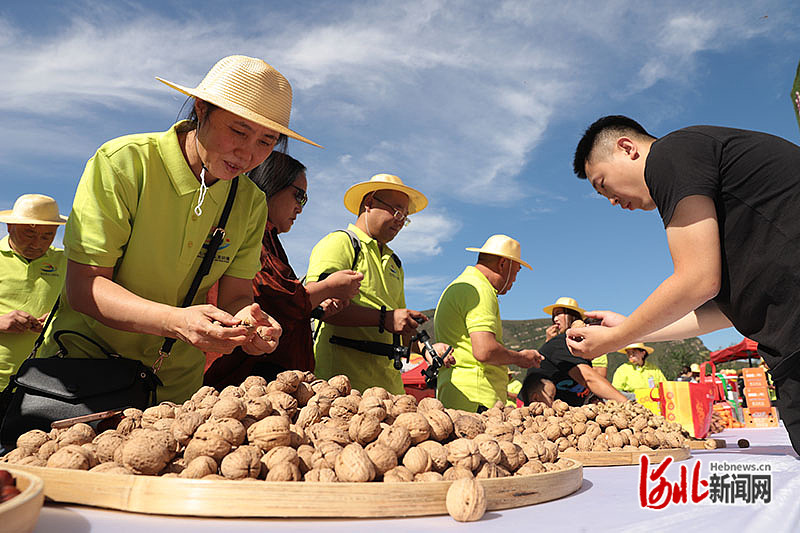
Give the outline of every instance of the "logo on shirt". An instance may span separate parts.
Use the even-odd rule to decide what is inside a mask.
[[[45,263],[40,267],[40,271],[42,275],[53,275],[57,273],[57,267],[54,265],[49,263]]]
[[[231,245],[231,241],[229,238],[225,237],[219,247],[218,250],[222,250],[230,246]],[[207,249],[210,243],[211,237],[212,239],[212,234],[210,233],[203,244],[203,249]]]
[[[227,248],[231,245],[231,240],[226,236],[220,244],[219,248],[217,249],[217,253],[213,260],[216,262],[231,263],[231,257],[220,253],[223,250]],[[210,232],[202,246],[202,248],[198,254],[198,258],[204,258],[207,251],[212,237],[212,233]]]

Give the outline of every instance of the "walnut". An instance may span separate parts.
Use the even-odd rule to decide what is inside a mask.
[[[471,479],[475,477],[472,471],[464,467],[460,466],[452,466],[445,471],[443,475],[444,480],[453,481],[459,479]]]
[[[353,442],[356,442],[364,446],[372,442],[377,439],[381,432],[380,420],[373,415],[365,415],[357,414],[352,417],[349,427],[349,435]]]
[[[527,462],[519,468],[516,472],[517,475],[526,475],[540,473],[545,472],[544,464],[537,459],[535,459]]]
[[[397,456],[393,450],[387,446],[378,442],[373,442],[366,446],[365,450],[376,470],[376,477],[381,477],[388,471],[394,468],[398,465],[398,460]]]
[[[262,449],[265,452],[277,446],[287,446],[291,444],[290,422],[288,418],[281,416],[268,416],[250,426],[247,432],[248,441]]]
[[[411,445],[411,436],[409,430],[403,426],[396,426],[392,425],[383,430],[379,436],[377,441],[392,449],[398,457],[402,456]]]
[[[315,394],[308,383],[304,382],[299,383],[294,395],[298,402],[298,406],[305,406],[308,402]]]
[[[607,436],[607,442],[610,449],[613,448],[622,448],[625,444],[623,437],[618,433],[614,433]]]
[[[557,439],[562,436],[561,430],[560,426],[556,423],[549,423],[545,428],[543,433],[545,437],[549,440],[554,442]]]
[[[133,474],[128,469],[121,465],[113,462],[103,462],[88,470],[94,473],[105,473],[110,474],[129,475]]]
[[[375,397],[381,400],[391,399],[390,393],[381,387],[370,387],[363,391],[362,392],[362,398]]]
[[[16,444],[18,448],[27,448],[34,452],[38,451],[42,445],[50,440],[48,434],[41,430],[36,429],[24,433],[17,438]]]
[[[333,402],[329,411],[329,417],[340,418],[348,422],[349,422],[357,412],[360,400],[357,397],[348,395],[343,397],[336,398]]]
[[[158,405],[147,408],[143,412],[141,420],[141,427],[146,428],[152,428],[155,422],[158,420],[166,418],[175,418],[175,408],[166,403],[163,403]]]
[[[328,384],[337,390],[341,396],[346,396],[350,394],[351,388],[351,383],[349,378],[345,375],[337,375],[328,379]]]
[[[449,465],[447,457],[447,450],[444,445],[443,445],[438,442],[429,440],[422,442],[417,446],[427,452],[431,460],[433,470],[440,473],[445,471]]]
[[[135,473],[146,475],[157,475],[174,456],[176,442],[172,435],[160,431],[144,429],[124,442],[121,447],[121,454],[122,464]]]
[[[593,444],[593,439],[589,435],[585,434],[579,437],[577,443],[577,449],[582,452],[591,451]]]
[[[332,404],[332,399],[314,394],[308,401],[306,406],[315,406],[319,411],[321,417],[328,416],[330,408]]]
[[[454,423],[454,432],[456,436],[464,438],[471,439],[485,431],[485,424],[478,416],[474,416],[467,414],[463,414],[452,420]]]
[[[472,479],[458,479],[452,484],[448,490],[446,500],[446,507],[450,515],[456,520],[461,522],[478,521],[484,514],[487,507],[487,502],[485,492],[483,487],[479,481]]]
[[[325,398],[329,399],[331,403],[337,398],[341,396],[341,395],[337,389],[331,386],[326,383],[323,384],[315,389],[315,395]]]
[[[291,463],[299,466],[300,460],[297,450],[286,446],[278,446],[266,452],[261,459],[261,461],[269,471],[274,468],[279,464],[284,463]]]
[[[321,441],[316,444],[316,451],[319,452],[319,456],[315,456],[312,465],[315,468],[326,466],[334,468],[336,459],[344,448],[342,445],[331,441]]]
[[[431,397],[425,397],[418,402],[417,408],[417,412],[424,414],[430,411],[439,411],[444,412],[444,407],[441,401],[435,398]]]
[[[255,446],[240,446],[223,458],[220,464],[220,472],[225,478],[232,479],[258,478],[261,471],[261,450]]]
[[[82,423],[78,423],[66,429],[66,432],[60,433],[57,439],[60,447],[64,447],[71,444],[80,445],[91,442],[96,436],[94,429],[89,425]]]
[[[485,433],[491,436],[496,440],[500,441],[501,440],[512,441],[514,432],[514,426],[508,422],[490,422],[485,425]]]
[[[587,424],[586,430],[585,434],[590,438],[594,440],[603,432],[599,425],[593,423],[591,424]]]
[[[478,446],[472,440],[464,438],[459,438],[447,444],[448,460],[453,466],[462,466],[473,471],[479,466],[481,457],[478,451]]]
[[[306,405],[299,410],[297,417],[296,424],[301,427],[306,428],[313,424],[320,422],[321,416],[318,405]]]
[[[452,435],[454,428],[453,422],[448,414],[442,410],[431,409],[423,413],[430,427],[430,437],[438,441],[445,441]]]
[[[501,406],[495,406],[481,413],[482,417],[487,421],[497,422],[501,422],[505,421],[505,414]]]
[[[275,466],[273,469],[269,470],[266,476],[266,481],[301,481],[302,477],[301,473],[297,465],[290,463],[282,463]]]
[[[625,429],[629,427],[629,422],[627,417],[623,414],[619,413],[612,414],[611,422],[616,428],[620,430]]]
[[[488,438],[474,439],[478,447],[478,452],[485,461],[492,464],[499,464],[502,460],[502,451],[497,441],[489,437]]]
[[[17,464],[21,460],[26,457],[30,456],[35,452],[31,449],[26,447],[18,447],[13,450],[3,457],[3,461],[12,464]]]
[[[417,444],[428,439],[430,435],[431,428],[425,416],[419,413],[413,412],[405,412],[398,415],[395,420],[393,426],[401,426],[408,429],[411,439],[412,444]]]
[[[338,478],[342,481],[349,482],[364,482],[373,480],[376,475],[376,470],[366,451],[357,443],[347,444],[336,458],[334,469]]]
[[[527,457],[520,446],[512,442],[504,441],[499,441],[498,445],[501,451],[501,458],[499,464],[509,471],[513,472],[517,470],[527,461]]]
[[[277,391],[269,393],[266,397],[269,401],[274,411],[276,411],[280,414],[287,417],[292,418],[294,417],[298,409],[298,404],[296,399],[287,393]]]
[[[198,409],[211,409],[219,401],[220,397],[215,395],[209,395],[204,397],[197,406]]]
[[[224,388],[219,394],[220,399],[227,397],[231,397],[242,398],[244,397],[245,392],[240,386],[229,385]]]
[[[417,403],[415,398],[410,395],[399,395],[394,398],[390,412],[395,418],[404,413],[416,413],[417,409]]]
[[[60,447],[57,441],[49,440],[41,445],[36,454],[40,458],[46,461],[51,455],[57,451]]]
[[[243,398],[232,396],[221,396],[212,408],[211,413],[212,418],[233,418],[237,420],[242,420],[248,413],[247,404]]]
[[[402,464],[413,474],[430,471],[432,467],[432,462],[430,457],[425,450],[416,446],[411,446],[403,456]]]
[[[557,416],[561,416],[565,414],[569,409],[569,405],[565,402],[559,399],[558,399],[553,402],[552,408],[556,411]]]
[[[313,458],[315,450],[314,450],[313,446],[307,445],[304,444],[298,447],[296,451],[298,458],[298,465],[302,473],[306,473],[313,468]]]
[[[185,412],[177,416],[171,428],[174,437],[183,447],[187,444],[194,434],[198,427],[204,423],[204,419],[201,413],[195,411],[190,412]]]
[[[592,446],[591,451],[608,451],[609,447],[607,442],[603,435],[601,435],[594,441]]]
[[[404,466],[400,465],[386,472],[383,477],[383,482],[414,482],[414,475]]]
[[[108,430],[97,436],[93,441],[96,446],[95,454],[100,463],[113,462],[116,449],[124,443],[125,437],[115,430]]]
[[[480,465],[475,474],[475,478],[479,479],[483,479],[503,477],[507,477],[509,473],[497,464],[484,462]]]
[[[330,468],[314,468],[316,469],[309,470],[304,476],[303,480],[307,482],[337,482],[339,481],[334,470]]]
[[[291,439],[290,446],[296,448],[303,444],[309,444],[309,439],[306,434],[303,428],[295,424],[290,424],[290,435]]]
[[[246,392],[252,387],[258,386],[265,387],[268,385],[266,379],[261,376],[250,375],[241,383],[240,388]]]
[[[432,471],[428,471],[426,472],[422,472],[415,475],[413,481],[416,482],[427,482],[444,481],[444,477],[441,473]]]
[[[309,429],[312,437],[315,441],[332,441],[344,446],[352,442],[348,430],[344,430],[335,425],[322,423],[322,424],[313,425]]]

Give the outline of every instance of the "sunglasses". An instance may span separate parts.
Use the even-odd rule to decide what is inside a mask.
[[[294,196],[296,201],[300,207],[304,207],[308,200],[307,191],[292,184],[289,185],[296,190]]]
[[[408,215],[397,209],[393,206],[373,195],[372,198],[385,206],[389,208],[390,211],[393,211],[393,216],[395,220],[403,222],[403,226],[406,227],[412,222],[408,217]]]

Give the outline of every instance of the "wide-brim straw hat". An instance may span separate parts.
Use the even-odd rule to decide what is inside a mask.
[[[348,211],[358,215],[360,206],[364,196],[374,191],[385,190],[390,190],[399,191],[405,194],[409,197],[408,213],[410,215],[418,212],[422,210],[427,206],[428,202],[427,198],[420,192],[415,189],[404,184],[398,176],[387,174],[375,174],[370,180],[358,183],[350,187],[346,192],[344,196],[344,204]]]
[[[16,200],[12,210],[6,210],[0,211],[0,222],[11,224],[59,225],[63,225],[67,222],[67,217],[59,214],[59,209],[56,201],[52,198],[48,196],[39,194],[26,194],[21,196]]]
[[[635,343],[631,344],[620,350],[617,352],[627,355],[627,350],[632,349],[641,349],[645,351],[648,355],[653,353],[654,348],[647,346],[642,343]]]
[[[185,94],[208,102],[248,120],[314,146],[321,146],[288,128],[292,104],[292,88],[287,79],[273,67],[262,60],[241,55],[232,55],[222,59],[214,65],[197,87],[191,88],[156,77],[161,82]]]
[[[514,261],[532,270],[532,267],[526,262],[521,259],[521,250],[520,243],[514,239],[505,235],[499,234],[489,237],[481,248],[467,247],[466,250],[476,252],[500,256]]]
[[[585,310],[579,307],[577,302],[575,299],[568,297],[559,297],[555,303],[551,305],[547,306],[543,308],[543,312],[551,316],[554,309],[559,307],[569,309],[579,313],[582,319],[585,317]]]

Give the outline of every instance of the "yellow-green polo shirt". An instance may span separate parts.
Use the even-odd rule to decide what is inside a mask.
[[[393,335],[389,332],[379,333],[376,320],[376,325],[360,327],[337,326],[323,322],[315,343],[315,375],[323,380],[344,373],[350,378],[352,386],[362,391],[369,387],[379,386],[394,394],[403,394],[404,389],[400,372],[394,368],[391,360],[386,357],[366,353],[330,343],[329,338],[334,335],[351,339],[377,341],[391,344]],[[351,223],[347,228],[356,234],[361,242],[361,249],[355,269],[364,275],[358,295],[352,300],[351,304],[377,309],[385,305],[388,310],[405,308],[404,287],[404,272],[392,257],[393,252],[387,245],[383,246]],[[355,253],[350,237],[344,232],[338,231],[327,235],[315,245],[311,253],[306,280],[310,282],[317,281],[321,274],[352,268]]]
[[[628,392],[632,392],[636,389],[645,388],[651,388],[648,378],[653,378],[653,386],[667,380],[660,369],[652,363],[645,361],[644,365],[640,367],[627,362],[617,367],[614,374],[612,384],[616,389]]]
[[[591,360],[591,366],[594,368],[608,368],[608,363],[607,354],[603,355]]]
[[[453,346],[456,363],[450,368],[441,368],[438,379],[437,398],[447,407],[475,412],[480,404],[490,408],[498,401],[506,402],[508,381],[507,366],[481,363],[473,357],[470,332],[490,332],[494,334],[498,342],[502,344],[502,329],[497,292],[486,277],[475,266],[468,266],[444,291],[437,305],[435,316],[436,341]]]
[[[181,304],[197,271],[212,230],[217,224],[232,182],[220,180],[209,187],[199,217],[193,212],[198,200],[200,184],[182,154],[176,131],[179,122],[166,132],[131,135],[112,140],[103,145],[88,162],[76,192],[71,216],[66,226],[64,243],[67,258],[78,263],[113,268],[113,281],[143,298],[173,306]],[[246,176],[240,176],[236,198],[225,229],[226,236],[194,299],[195,304],[204,303],[208,289],[223,275],[251,280],[260,267],[261,240],[266,223],[267,210],[264,194]],[[56,330],[74,330],[93,338],[108,350],[129,358],[138,359],[148,366],[154,363],[164,339],[155,336],[112,329],[72,309],[64,297],[39,356],[53,355],[58,349],[51,335]],[[183,402],[201,385],[205,359],[203,352],[178,340],[157,374],[164,384],[157,392],[159,401]],[[98,350],[75,336],[62,336],[71,357],[85,354],[100,357]]]
[[[34,260],[30,261],[13,251],[7,235],[0,242],[0,316],[15,310],[24,311],[38,318],[51,310],[64,282],[66,261],[62,250],[51,246],[44,255]],[[30,353],[39,334],[29,331],[18,333],[0,333],[0,391],[8,385],[10,376],[14,374],[24,360]]]

